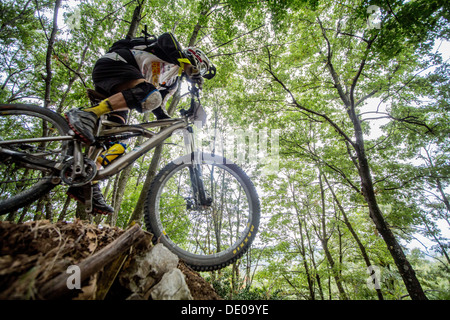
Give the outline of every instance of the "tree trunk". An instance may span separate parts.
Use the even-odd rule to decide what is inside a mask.
[[[300,243],[299,250],[302,257],[303,262],[303,266],[305,270],[308,286],[309,291],[311,300],[315,300],[314,288],[314,284],[313,279],[310,273],[310,268],[308,265],[306,254],[306,250],[303,233],[303,220],[300,213],[299,207],[300,207],[297,201],[294,187],[290,182],[291,191],[292,195],[292,199],[294,203],[294,208],[296,212],[297,219],[300,237]],[[287,181],[291,181],[290,177]]]
[[[318,289],[321,300],[325,300],[323,291],[321,278],[319,273],[318,270],[314,255],[316,251],[312,246],[311,241],[310,233],[306,230],[306,235],[308,243],[309,252],[311,259],[311,263],[314,269],[315,277],[317,284]]]
[[[33,221],[37,221],[42,219],[45,198],[44,197],[46,196],[42,196],[37,202],[37,204],[35,214],[33,218]]]
[[[23,223],[26,215],[27,214],[29,209],[31,205],[32,204],[29,204],[23,208],[22,209],[21,213],[17,222],[18,223]]]
[[[132,19],[128,32],[126,36],[127,38],[131,38],[136,37],[137,29],[138,31],[139,24],[142,18],[141,16],[142,12],[142,10],[145,0],[141,0],[140,3],[138,0],[138,4],[134,10]]]
[[[309,268],[306,257],[306,251],[304,241],[302,226],[302,222],[297,212],[299,230],[301,243],[300,251],[303,261],[303,263],[307,279],[308,286],[310,297],[311,300],[315,300],[314,288],[314,284],[312,276],[311,276]]]
[[[343,216],[345,224],[355,240],[361,252],[361,254],[368,268],[372,265],[367,253],[366,249],[362,243],[352,225],[349,220],[345,211],[337,197],[332,187],[329,183],[328,180],[324,174],[324,178],[326,183],[330,190],[337,205]],[[377,295],[379,299],[380,300],[384,300],[382,293],[380,289],[376,289]]]
[[[431,229],[426,219],[422,216],[421,218],[428,232],[434,239],[434,240],[438,245],[440,249],[440,250],[445,257],[449,266],[450,266],[450,258],[446,250],[446,245],[441,242],[439,238],[440,237],[437,237],[435,232]],[[446,267],[448,271],[449,270],[450,272],[450,270],[447,265]]]
[[[131,170],[133,166],[131,165],[123,169],[118,178],[117,185],[114,194],[113,202],[114,212],[110,220],[112,225],[116,225],[117,220],[124,194],[127,183],[129,179]],[[145,0],[141,0],[143,1],[138,1],[138,5],[135,7],[128,31],[126,37],[131,38],[135,37],[141,20],[142,11]]]
[[[44,97],[44,107],[49,108],[51,101],[51,94],[52,72],[52,58],[55,40],[58,29],[58,12],[61,4],[61,0],[56,0],[54,6],[52,28],[50,35],[47,40],[48,40],[46,56],[46,74],[44,77],[45,82]],[[44,205],[47,201],[48,196],[46,195],[39,199],[38,205],[34,219],[34,220],[38,220],[42,218],[43,214]],[[47,132],[48,130],[46,121],[44,121],[42,125],[43,137],[47,136]]]
[[[68,195],[66,198],[66,200],[64,204],[63,209],[60,214],[58,218],[58,221],[63,221],[65,218],[67,214],[68,207],[70,203],[71,199]]]
[[[356,142],[354,146],[358,160],[359,166],[359,173],[361,181],[362,191],[369,208],[369,213],[378,231],[383,238],[395,262],[399,272],[404,282],[411,299],[416,300],[428,300],[417,278],[415,272],[406,257],[400,245],[386,222],[378,205],[374,190],[369,164],[366,156],[362,129],[360,121],[353,108],[351,108],[350,115],[354,126]]]
[[[111,224],[115,226],[117,222],[118,218],[119,210],[120,212],[122,202],[123,200],[125,189],[127,185],[133,165],[129,165],[124,169],[121,172],[118,178],[118,179],[114,195],[114,212],[112,216]]]
[[[145,201],[153,179],[156,176],[160,161],[163,149],[163,143],[155,147],[150,165],[148,169],[144,183],[138,200],[136,204],[132,214],[128,221],[128,225],[134,222],[139,222],[142,220],[144,213],[144,207]],[[178,88],[167,111],[170,116],[172,116],[179,102],[180,98],[180,85]]]
[[[46,69],[45,84],[44,107],[48,108],[51,102],[51,92],[52,70],[52,65],[51,61],[53,53],[54,43],[56,38],[56,34],[58,30],[57,20],[58,16],[58,12],[61,4],[61,0],[56,0],[55,3],[53,15],[53,25],[50,37],[48,40],[48,44],[46,56]]]
[[[138,200],[136,203],[135,207],[131,216],[129,219],[128,224],[129,226],[133,222],[138,222],[142,220],[144,213],[144,207],[145,201],[153,179],[157,172],[157,168],[158,168],[163,148],[163,144],[159,144],[155,149],[144,183]]]
[[[339,293],[340,298],[343,300],[347,300],[349,299],[342,284],[342,280],[337,269],[336,270],[336,265],[334,260],[328,247],[328,242],[329,238],[327,235],[326,231],[325,208],[325,194],[321,176],[323,175],[319,172],[319,184],[321,191],[322,213],[321,221],[322,231],[322,236],[320,236],[320,232],[316,232],[320,240],[327,259],[330,265],[332,274],[335,280]]]
[[[51,221],[53,220],[53,210],[51,200],[50,193],[49,193],[44,196],[45,202],[45,209],[46,213],[45,215],[45,219]]]
[[[445,192],[445,188],[442,185],[441,180],[438,175],[437,175],[435,179],[436,185],[436,189],[438,190],[441,195],[441,200],[444,204],[446,208],[448,213],[450,213],[450,203],[448,198]],[[429,168],[430,168],[432,172],[436,172],[435,166],[433,162],[432,158],[430,154],[426,148],[423,148],[427,155],[427,159],[429,164]]]
[[[145,234],[139,225],[135,225],[115,240],[95,254],[87,258],[77,265],[81,271],[80,280],[81,283],[92,275],[101,270],[105,265],[109,263],[132,246],[142,240]],[[67,281],[68,277],[67,273],[63,273],[58,276],[50,280],[47,284],[43,286],[39,294],[46,299],[59,299],[72,292],[67,288]]]
[[[340,78],[335,69],[332,61],[333,53],[331,45],[320,19],[317,20],[321,28],[323,37],[327,44],[327,56],[325,60],[327,68],[333,81],[333,83],[344,105],[348,115],[353,124],[354,136],[356,141],[352,141],[338,125],[325,115],[320,115],[324,118],[334,127],[343,138],[351,144],[355,151],[358,162],[355,166],[357,167],[361,181],[362,193],[369,207],[369,213],[378,231],[382,236],[394,260],[407,289],[412,299],[425,300],[427,299],[411,265],[410,264],[397,240],[385,221],[377,202],[373,186],[370,168],[366,154],[364,143],[363,133],[360,119],[356,112],[355,92],[358,80],[364,70],[366,63],[366,56],[361,59],[358,70],[352,80],[351,87],[349,92],[341,82]],[[375,39],[375,38],[367,42],[366,54],[368,54]]]

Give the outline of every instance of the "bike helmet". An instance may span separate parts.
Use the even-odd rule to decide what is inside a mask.
[[[215,74],[215,68],[210,61],[206,55],[203,51],[194,47],[189,47],[182,52],[190,62],[194,69],[192,75],[194,77],[199,77],[212,78]],[[211,73],[214,69],[214,75],[211,76]]]

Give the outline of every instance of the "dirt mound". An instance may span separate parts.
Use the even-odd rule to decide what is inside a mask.
[[[194,298],[194,300],[221,300],[220,296],[216,292],[213,288],[212,285],[207,282],[201,277],[199,273],[193,270],[182,262],[178,263],[178,268],[182,271],[186,278],[186,282],[190,290],[191,294]]]
[[[104,226],[98,227],[80,220],[70,223],[64,222],[52,223],[48,221],[42,220],[18,224],[7,222],[0,222],[0,299],[42,299],[40,292],[42,287],[51,280],[62,274],[67,274],[68,268],[92,257],[119,238],[125,231],[115,227]],[[178,268],[185,274],[187,283],[192,295],[195,300],[214,300],[219,298],[211,286],[199,274],[180,262]],[[86,288],[92,288],[93,279],[97,279],[102,270],[85,281],[81,290],[76,290],[66,299],[89,299]],[[127,255],[128,259],[133,259],[133,255],[137,254],[147,246],[138,245],[133,247]],[[119,286],[111,285],[111,290]],[[107,295],[114,296],[112,291]]]

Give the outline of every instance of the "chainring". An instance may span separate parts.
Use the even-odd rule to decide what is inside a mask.
[[[84,169],[81,173],[73,174],[74,162],[73,158],[65,163],[63,168],[60,173],[61,180],[66,184],[70,186],[77,187],[83,186],[92,181],[95,176],[97,172],[97,168],[96,163],[92,160],[88,159],[84,159]]]

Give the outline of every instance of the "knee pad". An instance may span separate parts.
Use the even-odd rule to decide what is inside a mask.
[[[162,97],[159,91],[158,90],[154,90],[156,91],[151,92],[147,97],[142,103],[141,105],[142,109],[141,112],[146,112],[151,111],[160,106],[162,102]]]
[[[141,113],[150,111],[158,107],[162,102],[162,98],[160,93],[151,83],[143,82],[132,88],[121,91],[124,97],[128,107],[131,109],[135,109]]]

